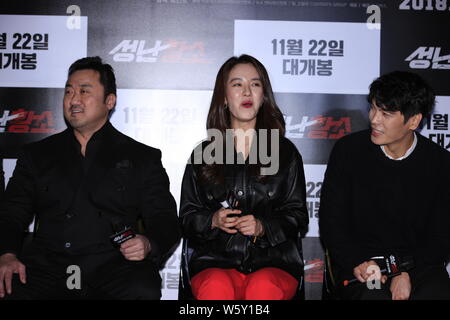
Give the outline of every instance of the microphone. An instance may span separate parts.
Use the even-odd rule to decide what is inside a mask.
[[[111,206],[107,206],[103,203],[100,203],[93,198],[90,193],[89,198],[94,205],[99,209],[101,209],[100,213],[103,215],[104,214],[109,221],[113,230],[113,234],[108,237],[114,247],[120,247],[121,244],[130,239],[136,237],[136,234],[131,227],[125,224],[124,219],[125,213],[121,212],[115,207]],[[127,166],[123,166],[122,162],[126,162],[125,160],[118,164],[121,165],[121,168]],[[127,165],[129,163],[124,163]]]
[[[401,272],[405,272],[411,270],[414,266],[414,262],[412,257],[404,257],[402,262],[394,253],[389,255],[374,259],[373,257],[371,260],[380,260],[380,263],[377,262],[378,266],[382,265],[384,267],[380,271],[381,275],[385,275],[389,278],[393,277],[400,274]],[[349,280],[344,280],[341,284],[345,287],[356,282],[359,283],[361,282],[356,278]]]
[[[135,237],[136,233],[132,229],[132,228],[124,223],[122,216],[113,212],[109,211],[105,211],[110,221],[113,230],[113,234],[109,237],[112,244],[116,247],[120,247],[121,244],[130,239]]]
[[[223,207],[227,209],[236,209],[238,205],[238,201],[233,190],[229,190],[227,194],[225,187],[222,185],[216,185],[212,190],[212,194],[214,199],[216,199],[222,206]],[[247,237],[251,242],[255,243],[258,237],[254,236],[247,236]],[[243,216],[240,214],[232,213],[227,215],[227,217],[238,217]]]
[[[132,228],[122,223],[121,219],[111,218],[111,222],[113,230],[114,233],[110,236],[110,240],[114,246],[119,247],[123,243],[128,240],[135,237],[136,235]]]
[[[124,213],[120,212],[113,207],[108,207],[101,203],[98,203],[90,194],[90,199],[94,205],[98,208],[102,210],[101,213],[104,213],[106,217],[109,221],[113,230],[113,234],[109,237],[111,242],[115,247],[119,247],[124,242],[136,236],[136,233],[132,229],[132,228],[124,223]]]
[[[119,229],[114,228],[115,233],[109,237],[113,245],[119,248],[121,244],[130,239],[135,237],[136,235],[134,231],[130,227],[123,225],[123,227]]]
[[[227,193],[225,187],[222,185],[215,185],[211,190],[213,198],[219,202],[224,208],[230,208],[230,204],[228,201]]]
[[[223,185],[216,185],[212,190],[212,194],[213,198],[219,202],[222,206],[223,207],[227,209],[236,209],[238,202],[234,193],[231,189],[228,193]],[[238,214],[230,214],[229,217],[238,216]]]

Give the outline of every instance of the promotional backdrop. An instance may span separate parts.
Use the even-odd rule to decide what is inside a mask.
[[[436,111],[425,123],[422,134],[446,149],[450,149],[450,131],[448,125],[450,109],[450,39],[447,34],[450,29],[450,0],[325,1],[201,0],[136,0],[130,1],[108,0],[53,0],[19,1],[3,1],[0,5],[0,143],[7,180],[12,173],[20,146],[63,130],[66,126],[62,114],[62,98],[68,68],[76,59],[87,56],[100,56],[115,69],[118,86],[118,103],[110,120],[116,128],[137,140],[162,150],[162,160],[171,180],[171,191],[179,204],[181,181],[187,159],[194,146],[206,136],[206,117],[218,68],[231,56],[246,53],[254,56],[264,64],[269,73],[277,102],[284,114],[286,122],[286,136],[293,141],[302,155],[305,166],[308,207],[310,219],[309,232],[303,242],[305,263],[306,299],[320,299],[323,275],[323,256],[317,223],[321,187],[330,151],[336,140],[345,135],[368,127],[368,105],[366,99],[369,84],[381,74],[395,70],[415,71],[428,80],[438,95]],[[163,279],[163,299],[177,299],[180,256],[180,247],[161,272]]]

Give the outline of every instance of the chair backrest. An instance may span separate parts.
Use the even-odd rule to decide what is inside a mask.
[[[330,255],[328,251],[329,250],[325,250],[324,256],[325,254],[324,272],[323,277],[322,296],[322,300],[338,300],[338,297],[336,293],[336,281],[332,270],[331,263]]]
[[[305,280],[304,271],[303,274],[299,282],[296,294],[293,299],[294,300],[305,300]],[[297,244],[298,252],[302,260],[304,261],[303,253],[302,238],[300,233],[299,232],[297,239]]]
[[[189,247],[188,239],[183,238],[181,258],[179,277],[179,281],[178,300],[194,300],[190,283],[191,279],[189,272],[189,261],[191,257],[193,252],[193,248]]]

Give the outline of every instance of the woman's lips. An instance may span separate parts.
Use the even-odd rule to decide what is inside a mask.
[[[244,101],[241,105],[242,107],[246,108],[250,108],[254,105],[253,104],[251,101]]]

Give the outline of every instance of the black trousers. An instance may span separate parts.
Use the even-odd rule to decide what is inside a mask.
[[[28,300],[55,299],[59,300],[80,299],[90,299],[107,300],[111,299],[130,300],[144,299],[149,300],[158,300],[161,296],[161,279],[157,267],[148,259],[141,261],[127,261],[118,250],[86,255],[70,255],[42,251],[20,258],[26,269],[26,284],[22,284],[16,274],[13,278],[11,295],[6,294],[5,300]],[[80,281],[76,282],[79,275]]]
[[[423,271],[417,273],[411,281],[412,283],[412,288],[409,300],[450,300],[450,278],[444,266],[434,266],[421,270]],[[337,288],[338,295],[341,299],[348,300],[392,300],[392,295],[390,291],[391,278],[386,283],[381,285],[380,289],[375,288],[369,289],[366,283],[358,283],[344,287]]]

